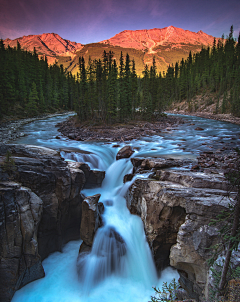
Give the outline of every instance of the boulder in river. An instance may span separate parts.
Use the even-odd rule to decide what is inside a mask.
[[[84,200],[82,204],[82,217],[81,221],[80,234],[81,238],[86,245],[91,247],[93,243],[94,236],[98,228],[102,225],[101,214],[102,214],[104,210],[104,206],[102,203],[98,203],[100,196],[100,194],[95,194],[97,195],[86,197]]]
[[[125,146],[119,150],[116,156],[116,160],[118,160],[124,158],[128,158],[135,152],[132,148],[132,147],[128,145],[126,146]]]

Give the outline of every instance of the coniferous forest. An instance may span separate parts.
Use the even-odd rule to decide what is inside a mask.
[[[224,98],[220,107],[217,101],[216,108],[216,113],[231,113],[236,116],[240,116],[240,35],[237,43],[233,37],[233,28],[231,27],[230,33],[227,39],[221,38],[216,45],[216,39],[212,48],[203,48],[200,52],[193,55],[190,52],[187,60],[183,60],[168,68],[166,74],[158,74],[156,68],[154,57],[151,68],[146,64],[142,78],[138,78],[135,71],[135,63],[127,55],[125,59],[121,56],[118,68],[116,61],[112,60],[113,54],[104,52],[103,60],[92,62],[90,59],[86,69],[84,59],[80,57],[80,100],[77,111],[81,120],[86,120],[90,115],[92,119],[96,115],[104,121],[111,122],[116,120],[121,121],[138,117],[142,119],[150,119],[157,118],[161,112],[175,102],[186,100],[191,108],[192,104],[192,100],[196,95],[200,95],[207,91],[215,93],[217,99]]]
[[[39,59],[35,50],[33,53],[22,50],[19,43],[17,48],[5,48],[2,39],[0,42],[0,119],[2,115],[10,115],[22,117],[32,117],[47,112],[49,113],[54,112],[60,109],[67,110],[73,109],[73,102],[77,97],[77,91],[78,87],[75,78],[70,74],[65,75],[63,68],[56,65],[48,66],[47,60]]]
[[[105,123],[122,122],[137,119],[150,120],[158,118],[164,110],[176,102],[185,100],[191,110],[193,97],[203,94],[207,91],[214,93],[217,99],[216,108],[216,113],[230,113],[240,117],[240,34],[237,43],[233,37],[233,27],[231,27],[229,36],[225,39],[214,40],[213,48],[203,48],[200,52],[193,55],[189,53],[188,59],[177,63],[173,66],[169,66],[165,74],[158,73],[154,58],[151,66],[146,65],[141,77],[137,77],[134,60],[127,54],[125,59],[122,54],[118,63],[114,58],[114,53],[104,51],[102,59],[85,61],[83,57],[79,57],[79,72],[77,77],[65,73],[62,66],[48,66],[47,61],[43,59],[39,59],[37,54],[21,50],[20,45],[16,48],[5,48],[2,40],[0,44],[0,64],[1,68],[0,79],[0,105],[2,114],[8,115],[17,110],[23,111],[26,115],[31,116],[46,112],[52,112],[60,109],[65,110],[75,110],[81,121],[96,120]]]

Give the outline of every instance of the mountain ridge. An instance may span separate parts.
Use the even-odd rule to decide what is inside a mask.
[[[195,45],[203,45],[205,46],[212,45],[214,37],[203,32],[199,30],[197,33],[172,26],[161,28],[148,29],[138,30],[125,30],[117,34],[111,38],[106,40],[100,41],[101,43],[124,47],[129,47],[141,50],[146,52],[146,48],[150,49],[159,45],[164,45],[168,43],[175,43],[175,47],[179,43],[189,43]]]
[[[172,26],[161,28],[146,29],[132,30],[125,30],[106,40],[95,43],[83,44],[64,39],[55,33],[45,33],[41,35],[34,35],[24,36],[13,40],[7,39],[3,41],[6,46],[16,47],[18,41],[24,50],[33,51],[35,49],[39,56],[47,57],[49,65],[56,62],[63,65],[66,70],[76,74],[78,71],[78,57],[82,55],[87,63],[89,55],[93,59],[100,59],[104,50],[108,51],[111,50],[116,54],[116,60],[118,64],[121,50],[125,56],[127,51],[131,59],[135,58],[137,72],[140,76],[146,64],[151,65],[153,56],[155,56],[156,63],[158,70],[162,72],[167,70],[168,66],[175,63],[183,58],[186,59],[190,52],[195,53],[203,47],[212,46],[214,40],[213,36],[207,34],[200,30],[197,33]],[[215,38],[217,43],[219,38]]]
[[[17,42],[19,42],[21,46],[24,50],[30,51],[34,51],[34,47],[39,55],[47,56],[48,62],[52,65],[55,61],[57,56],[67,56],[74,57],[77,51],[83,48],[83,44],[64,39],[55,33],[44,33],[40,35],[30,35],[17,38],[12,40],[8,39],[4,40],[5,46],[17,47]]]

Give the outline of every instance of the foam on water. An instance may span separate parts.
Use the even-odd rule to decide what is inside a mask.
[[[42,262],[46,274],[45,278],[32,282],[16,292],[11,302],[107,302],[140,302],[147,302],[153,294],[152,288],[145,286],[137,280],[131,280],[121,277],[112,276],[96,286],[92,290],[87,296],[83,294],[83,288],[77,277],[76,261],[81,241],[74,241],[67,244],[64,248],[63,253],[55,252]],[[178,274],[170,268],[168,268],[162,272],[162,276],[158,281],[156,285],[161,287],[162,282],[169,282],[174,278],[178,278]]]
[[[112,144],[79,142],[70,140],[66,138],[54,139],[58,132],[52,125],[62,120],[63,116],[29,124],[22,130],[29,136],[19,139],[17,142],[44,146],[59,150],[66,148],[74,148],[82,151],[62,152],[62,156],[67,160],[82,161],[87,162],[92,169],[101,169],[107,172],[101,188],[81,191],[88,197],[97,193],[101,194],[100,202],[104,204],[105,208],[103,216],[104,226],[96,232],[91,254],[85,255],[82,259],[78,259],[78,252],[81,241],[70,242],[64,248],[62,253],[56,252],[43,261],[46,277],[31,283],[16,292],[13,298],[12,302],[112,302],[139,302],[149,301],[153,291],[152,286],[161,287],[162,282],[169,282],[174,278],[178,278],[177,272],[170,268],[163,271],[158,280],[150,249],[146,241],[142,220],[137,216],[131,215],[126,205],[125,195],[129,186],[135,179],[123,185],[123,178],[125,174],[131,173],[132,167],[130,159],[115,160],[116,155],[122,144],[117,148],[112,148]],[[223,140],[234,138],[238,142],[239,126],[231,125],[224,123],[192,117],[183,117],[205,129],[200,133],[187,125],[181,125],[179,129],[157,135],[146,137],[139,140],[134,140],[128,143],[137,151],[132,156],[173,156],[178,158],[185,157],[196,157],[199,152],[208,148],[202,144],[203,140],[208,142],[217,141],[216,134],[221,135]]]

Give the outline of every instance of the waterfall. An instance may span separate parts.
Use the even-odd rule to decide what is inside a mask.
[[[101,195],[99,202],[103,203],[105,207],[103,216],[104,226],[99,228],[95,236],[91,252],[78,258],[78,266],[79,276],[84,288],[84,293],[89,293],[94,286],[111,275],[123,277],[127,279],[131,278],[136,281],[147,287],[152,286],[157,283],[157,275],[150,250],[146,240],[142,220],[137,216],[131,215],[126,206],[126,201],[124,195],[132,182],[123,184],[123,176],[132,171],[132,165],[130,159],[121,159],[112,163],[106,171],[106,175],[101,188],[97,190]],[[83,190],[85,196],[92,192],[92,190]]]

